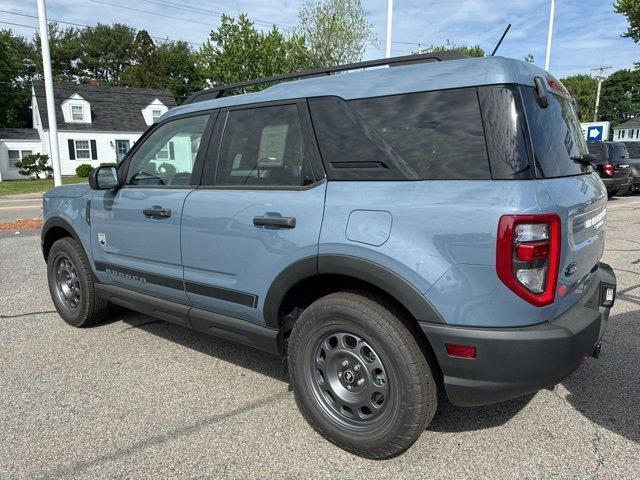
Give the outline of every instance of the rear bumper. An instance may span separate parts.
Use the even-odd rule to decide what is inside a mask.
[[[626,177],[610,178],[602,178],[603,181],[608,192],[620,190],[625,188],[631,184],[631,177],[627,176]]]
[[[473,328],[421,323],[422,328],[433,347],[443,374],[444,385],[451,403],[461,406],[477,406],[506,400],[533,392],[545,387],[554,385],[569,375],[578,367],[585,357],[593,353],[606,327],[610,308],[600,306],[602,300],[601,296],[604,286],[616,287],[616,276],[608,265],[599,263],[591,286],[579,302],[570,309],[550,322],[529,327],[503,329]],[[476,359],[467,359],[452,357],[447,354],[445,343],[476,346]]]

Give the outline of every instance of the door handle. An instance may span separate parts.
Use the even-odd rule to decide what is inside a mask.
[[[147,217],[151,217],[166,218],[171,216],[171,209],[167,209],[159,207],[151,207],[153,208],[148,208],[143,210],[143,214]]]
[[[275,226],[281,228],[286,228],[290,229],[295,228],[296,224],[296,218],[292,217],[268,216],[257,216],[253,218],[253,222],[254,226],[258,227],[271,226]]]

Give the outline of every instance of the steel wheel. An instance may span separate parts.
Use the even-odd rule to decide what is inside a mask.
[[[339,423],[353,429],[368,429],[382,417],[389,402],[389,380],[382,360],[376,351],[360,336],[349,332],[334,332],[327,334],[321,334],[311,350],[310,367],[311,382],[316,399],[329,416]]]
[[[54,280],[56,293],[61,305],[66,309],[70,311],[76,310],[80,304],[82,295],[80,281],[76,267],[69,257],[62,255],[57,258],[53,269],[55,276]]]

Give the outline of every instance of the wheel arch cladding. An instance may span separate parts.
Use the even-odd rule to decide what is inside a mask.
[[[298,291],[299,287],[312,285],[316,282],[327,284],[321,280],[330,278],[347,280],[353,278],[355,287],[370,286],[385,294],[402,306],[418,321],[437,323],[444,323],[442,318],[422,293],[406,280],[390,270],[373,262],[356,257],[339,254],[322,254],[317,257],[313,256],[302,259],[290,265],[279,274],[270,286],[265,299],[263,310],[266,325],[273,328],[281,328],[285,326],[283,320],[283,310],[291,292],[304,293],[310,294],[312,292]],[[327,294],[340,289],[344,284],[336,283],[325,290]]]
[[[81,242],[77,234],[71,225],[64,219],[57,217],[52,217],[47,220],[43,226],[41,233],[41,241],[42,251],[45,262],[48,261],[48,256],[52,245],[58,240],[62,238],[69,237],[75,240],[83,247]]]

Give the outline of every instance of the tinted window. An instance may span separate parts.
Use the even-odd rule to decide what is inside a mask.
[[[403,180],[408,178],[417,179],[417,174],[386,144],[382,138],[357,116],[354,112],[343,100],[336,97],[309,98],[309,105],[315,132],[324,164],[329,178],[341,180]]]
[[[606,144],[602,143],[588,143],[588,153],[592,154],[596,156],[596,163],[601,164],[607,162],[608,156]]]
[[[532,87],[522,87],[522,94],[532,143],[537,175],[541,177],[548,178],[575,175],[592,171],[590,166],[571,160],[571,157],[588,153],[587,148],[573,104],[570,100],[562,96],[548,92],[549,105],[545,108],[540,107],[536,99],[535,92]]]
[[[516,89],[513,87],[493,86],[491,87],[482,87],[478,90],[491,168],[492,178],[497,179],[517,179],[530,178],[531,174],[524,134],[524,120]]]
[[[314,182],[302,132],[297,105],[284,105],[231,111],[227,113],[215,183],[216,185],[231,186],[253,185],[258,186],[303,186]]]
[[[624,161],[629,159],[629,155],[627,149],[624,144],[620,143],[615,144],[609,144],[610,152],[610,157],[612,161],[617,162]]]
[[[483,127],[476,90],[471,88],[454,90],[417,93],[350,101],[349,104],[360,117],[381,136],[391,149],[395,152],[423,179],[486,179],[490,177]]]
[[[628,153],[631,158],[639,158],[640,156],[640,142],[627,142],[626,145]]]
[[[167,123],[154,130],[132,154],[127,173],[127,184],[138,185],[189,185],[197,155],[200,148],[202,138],[209,115],[204,115],[178,119]]]

